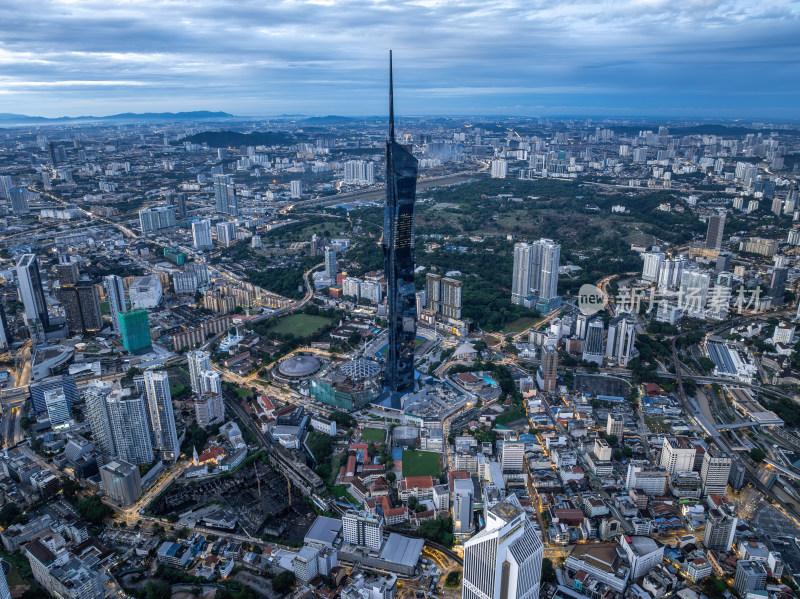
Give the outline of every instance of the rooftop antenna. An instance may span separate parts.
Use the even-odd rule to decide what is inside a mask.
[[[390,141],[395,141],[394,124],[393,94],[393,86],[392,63],[392,52],[390,49],[390,60],[389,69],[390,73],[389,90],[389,98],[390,102],[389,111],[389,137]]]

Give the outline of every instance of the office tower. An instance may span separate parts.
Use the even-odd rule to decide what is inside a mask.
[[[760,561],[754,560],[738,560],[734,581],[734,587],[738,592],[740,597],[749,597],[751,591],[762,591],[766,589],[768,574],[764,564]]]
[[[150,334],[148,314],[146,309],[139,309],[119,314],[120,332],[124,348],[130,353],[134,354],[148,350],[152,347],[152,343]]]
[[[644,262],[643,264],[642,279],[649,282],[657,282],[662,263],[663,263],[666,258],[665,252],[653,251],[651,252],[645,252],[643,255]]]
[[[381,515],[364,512],[357,512],[353,510],[349,510],[342,517],[342,529],[344,542],[352,545],[369,547],[370,549],[379,550],[383,543],[383,533],[384,521]]]
[[[414,211],[418,162],[409,149],[395,141],[394,126],[393,91],[390,52],[390,93],[389,138],[386,145],[387,183],[382,245],[387,286],[388,322],[389,333],[386,366],[386,380],[389,390],[396,394],[412,390],[414,385],[414,354],[416,338],[416,308],[414,278]]]
[[[99,380],[89,381],[84,391],[83,396],[86,406],[86,414],[92,434],[92,439],[96,448],[103,454],[110,456],[116,455],[116,447],[115,438],[112,431],[108,409],[107,400],[113,390],[111,386]]]
[[[0,302],[0,350],[4,351],[8,350],[13,341],[13,336],[9,326],[4,305]]]
[[[0,175],[0,198],[10,199],[10,192],[13,187],[13,184],[11,176],[5,175]]]
[[[658,281],[658,287],[661,289],[675,289],[679,286],[683,272],[685,260],[678,258],[673,259],[668,259],[663,262],[660,269]]]
[[[3,568],[0,568],[0,599],[12,599],[8,585],[5,573]]]
[[[583,346],[582,360],[588,362],[593,362],[602,366],[604,351],[604,326],[602,320],[595,319],[589,323]]]
[[[119,315],[127,310],[124,285],[122,278],[116,275],[106,275],[103,280],[103,284],[106,292],[106,296],[109,307],[109,311],[113,327],[114,333],[120,335],[121,333]]]
[[[606,434],[615,436],[619,439],[621,439],[623,435],[624,429],[624,418],[620,415],[614,415],[609,412],[607,419]]]
[[[667,471],[672,476],[680,473],[693,471],[696,452],[696,446],[690,442],[685,436],[666,437],[663,442],[660,463]]]
[[[312,236],[310,243],[310,252],[311,256],[315,256],[319,254],[319,246],[320,240],[315,232]]]
[[[231,214],[232,207],[235,203],[235,188],[232,183],[232,179],[229,175],[221,174],[213,174],[213,182],[215,198],[215,212],[225,214]],[[235,209],[238,216],[238,205]]]
[[[456,319],[461,319],[463,300],[463,282],[450,278],[428,273],[426,277],[426,301],[427,305],[430,310],[447,318]]]
[[[605,354],[606,357],[614,361],[621,366],[626,366],[630,360],[634,349],[635,334],[635,324],[633,316],[629,314],[623,314],[614,318],[609,324]]]
[[[87,283],[82,284],[63,286],[56,292],[56,296],[63,306],[69,331],[86,334],[91,331],[97,331],[102,329],[103,321],[97,291],[94,285]]]
[[[732,462],[730,457],[721,455],[716,455],[710,450],[704,453],[701,469],[701,478],[703,485],[703,496],[707,496],[713,493],[724,497],[727,488]]]
[[[187,194],[184,192],[179,192],[175,194],[176,201],[176,205],[179,218],[186,218],[187,214],[186,204],[187,198]]]
[[[705,308],[707,300],[710,281],[710,273],[694,269],[686,269],[681,275],[678,299],[678,308],[689,314],[702,312]]]
[[[458,535],[464,535],[473,533],[475,529],[474,520],[474,486],[471,478],[465,479],[458,479],[454,481],[453,502],[453,532]]]
[[[179,447],[174,416],[168,375],[166,371],[157,371],[147,370],[144,374],[145,388],[147,399],[147,406],[153,442],[153,449],[161,455],[162,459],[175,460],[179,454]]]
[[[51,389],[44,392],[44,400],[50,423],[52,428],[55,429],[71,424],[69,405],[66,396],[62,389]]]
[[[55,376],[31,382],[29,386],[29,391],[33,412],[40,413],[46,411],[45,393],[51,390],[56,389],[63,392],[69,404],[77,403],[80,397],[78,391],[74,376],[67,374],[60,376]]]
[[[206,219],[198,221],[192,223],[192,232],[193,244],[195,248],[201,250],[213,248],[213,242],[211,232],[211,224],[209,220]]]
[[[788,278],[788,268],[784,267],[776,267],[773,270],[769,291],[769,296],[772,298],[773,306],[775,306],[783,304],[785,295],[787,278]]]
[[[502,446],[501,461],[501,467],[504,472],[522,472],[524,468],[524,452],[525,446],[524,442],[518,441],[505,441]]]
[[[133,464],[149,464],[153,462],[154,456],[146,405],[142,396],[132,397],[128,390],[115,390],[106,397],[106,403],[111,434],[114,440],[114,455]]]
[[[192,393],[202,393],[201,380],[201,373],[206,370],[210,370],[210,356],[207,351],[198,350],[187,353],[187,357]]]
[[[706,245],[706,249],[715,250],[719,250],[721,247],[726,216],[725,210],[713,214],[709,217],[708,222]]]
[[[104,465],[100,469],[100,476],[103,489],[107,495],[124,505],[128,506],[133,505],[142,493],[141,480],[138,467],[121,459],[116,459]]]
[[[236,226],[234,222],[223,222],[216,225],[217,237],[217,242],[228,247],[236,242]]]
[[[732,257],[731,253],[726,251],[720,251],[716,261],[714,273],[718,274],[721,272],[726,272],[730,270],[730,268]]]
[[[462,591],[462,599],[538,599],[541,580],[541,571],[543,556],[543,545],[540,537],[522,509],[516,496],[512,495],[486,511],[486,527],[464,543],[464,565]]]
[[[491,161],[491,178],[505,178],[507,175],[507,163],[505,159],[497,159]]]
[[[538,300],[547,304],[557,297],[558,270],[560,258],[560,245],[548,239],[540,239],[531,244],[519,243],[515,245],[512,287],[512,302],[523,305],[528,299],[534,297]]]
[[[50,323],[37,257],[33,254],[24,254],[17,265],[16,272],[19,283],[19,293],[24,307],[26,322],[36,318],[41,322],[43,327],[48,327]]]
[[[11,189],[8,194],[13,215],[18,216],[23,216],[29,214],[30,210],[28,202],[28,191],[24,189]]]
[[[556,346],[548,343],[543,346],[541,364],[537,376],[541,390],[553,392],[556,390],[558,359],[558,352]]]
[[[324,261],[325,275],[330,279],[335,281],[337,272],[337,265],[336,250],[332,247],[326,247],[324,255]]]
[[[587,331],[588,324],[591,317],[588,315],[583,314],[579,314],[576,319],[575,333],[574,336],[579,339],[584,339],[586,335]]]

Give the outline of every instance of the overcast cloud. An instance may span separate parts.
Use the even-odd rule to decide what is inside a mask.
[[[395,49],[396,109],[401,114],[638,115],[797,118],[800,101],[800,3],[792,0],[481,0],[394,0],[310,1],[243,0],[0,0],[0,111],[49,116],[101,115],[129,111],[223,110],[238,115],[315,114],[384,114],[388,48]]]

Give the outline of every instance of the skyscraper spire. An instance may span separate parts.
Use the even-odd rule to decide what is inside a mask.
[[[390,76],[389,87],[389,137],[390,141],[394,141],[395,137],[394,130],[394,120],[393,97],[393,86],[392,63],[392,52],[390,49],[390,57],[389,72]]]

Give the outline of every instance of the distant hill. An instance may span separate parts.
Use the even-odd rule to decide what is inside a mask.
[[[351,117],[332,115],[328,115],[326,116],[319,116],[303,118],[302,120],[304,123],[317,124],[325,124],[330,125],[351,123],[357,120],[364,120]]]
[[[244,133],[229,131],[217,131],[215,132],[204,132],[196,134],[180,139],[177,143],[189,142],[200,144],[206,143],[210,147],[218,148],[262,145],[267,146],[292,144],[296,139],[287,133],[266,131],[262,132]]]
[[[219,120],[236,118],[235,116],[225,112],[197,111],[173,113],[169,112],[155,113],[126,113],[104,116],[57,117],[53,118],[7,113],[0,113],[0,123],[11,124],[52,124],[68,122],[93,121],[116,122],[152,122],[156,121],[167,122],[203,120]]]

